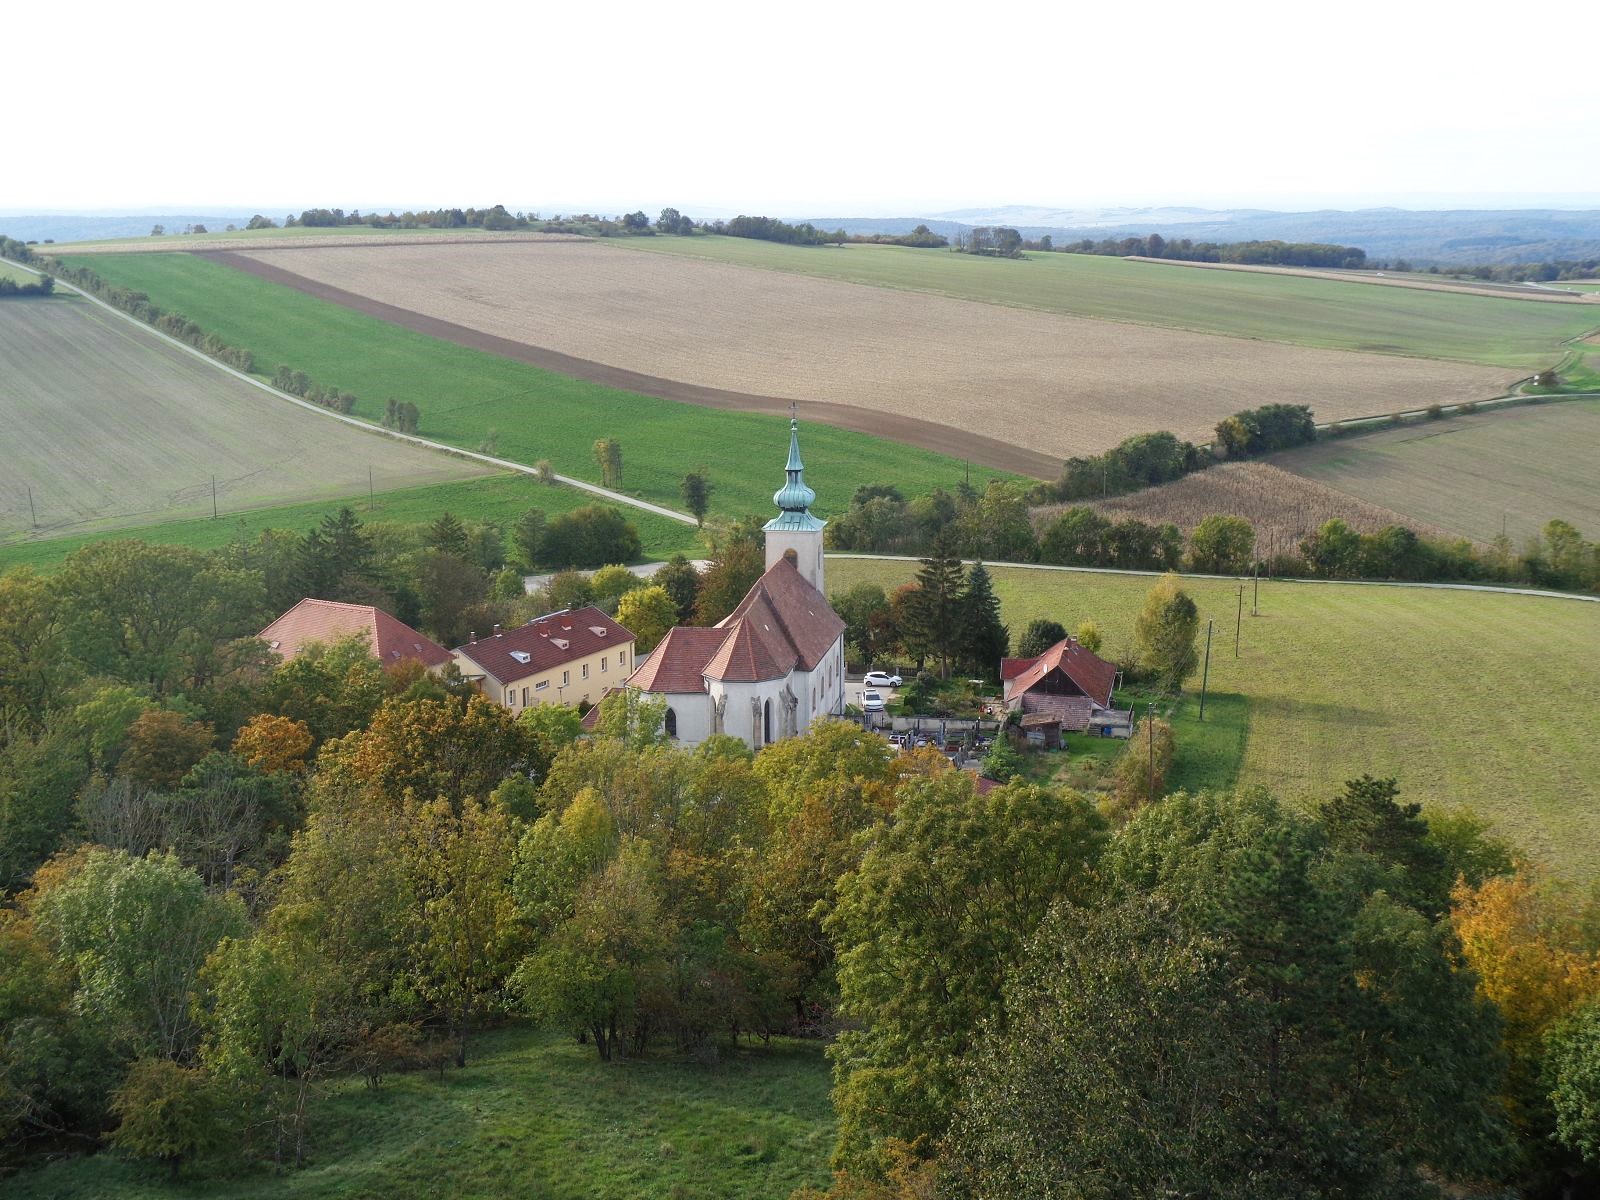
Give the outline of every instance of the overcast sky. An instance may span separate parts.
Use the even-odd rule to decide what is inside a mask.
[[[397,4],[109,5],[33,5],[8,17],[5,72],[8,145],[0,186],[0,209],[238,211],[503,203],[515,210],[678,208],[799,215],[917,214],[986,205],[1494,206],[1508,203],[1600,206],[1600,86],[1592,69],[1600,6],[1592,0],[1521,0],[1517,5],[1363,0],[1325,5],[1226,0],[1208,5],[989,5],[658,3],[647,6],[430,4],[411,17]]]

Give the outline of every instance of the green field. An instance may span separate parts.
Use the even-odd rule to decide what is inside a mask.
[[[370,432],[276,397],[80,297],[0,303],[0,428],[4,428],[8,470],[0,474],[0,542],[83,534],[211,514],[214,500],[223,512],[364,494],[372,487],[387,490],[486,475],[489,469],[468,460]]]
[[[1178,782],[1185,786],[1264,785],[1289,801],[1315,802],[1361,772],[1398,777],[1405,798],[1431,805],[1470,807],[1495,822],[1500,831],[1560,871],[1587,882],[1600,874],[1600,740],[1594,736],[1594,714],[1600,710],[1600,604],[1572,600],[1420,588],[1278,582],[1262,583],[1260,617],[1251,617],[1247,586],[1240,658],[1232,656],[1238,590],[1230,581],[1193,579],[1184,584],[1206,617],[1216,619],[1210,687],[1247,707],[1241,756],[1230,756],[1224,726],[1198,740],[1178,727]],[[1036,616],[1057,619],[1069,628],[1092,617],[1104,631],[1107,657],[1123,657],[1131,645],[1133,620],[1153,578],[993,567],[995,586],[1014,637]],[[894,587],[913,577],[917,563],[829,558],[829,585],[837,592],[863,580]]]
[[[1600,400],[1567,400],[1531,407],[1519,406],[1410,425],[1321,442],[1271,457],[1271,464],[1459,535],[1487,543],[1504,529],[1518,546],[1553,517],[1563,519],[1600,538],[1600,496],[1596,466],[1600,461]]]
[[[0,278],[7,279],[20,285],[31,284],[37,282],[38,278],[36,274],[0,258]]]
[[[1558,361],[1565,341],[1600,327],[1600,307],[1431,291],[1265,273],[1209,271],[1090,255],[1034,253],[1019,261],[862,243],[836,247],[803,247],[726,237],[616,239],[612,244],[642,251],[688,255],[722,262],[1082,316],[1173,327],[1317,347],[1401,354],[1536,370]]]
[[[258,372],[269,374],[281,362],[359,397],[356,415],[378,420],[389,397],[419,405],[422,435],[473,450],[493,434],[498,455],[530,464],[548,458],[559,473],[600,482],[592,448],[597,438],[612,436],[623,444],[623,491],[675,508],[681,507],[680,482],[685,473],[705,465],[715,487],[712,513],[726,517],[770,513],[772,494],[781,483],[787,440],[784,418],[708,409],[599,386],[422,335],[190,254],[92,256],[66,262],[87,266],[111,283],[144,291],[161,307],[182,313],[229,343],[255,352]],[[960,482],[966,466],[953,458],[814,423],[801,430],[808,480],[817,491],[819,512],[843,511],[856,487],[868,483],[895,484],[909,495]],[[980,488],[996,472],[972,468],[973,483]]]
[[[378,228],[362,225],[278,227],[258,230],[211,228],[205,233],[185,235],[175,229],[160,237],[142,236],[54,243],[39,249],[47,253],[70,253],[77,250],[104,249],[120,252],[150,252],[157,247],[162,252],[178,252],[203,246],[214,241],[251,243],[306,239],[416,237],[420,239],[462,237],[493,239],[498,234],[478,228]],[[534,229],[505,232],[507,238],[539,231]]]
[[[581,490],[565,486],[547,487],[522,474],[506,472],[479,478],[438,485],[379,492],[370,505],[366,493],[337,500],[268,507],[241,512],[224,511],[218,520],[205,518],[163,522],[117,532],[0,543],[0,570],[23,564],[46,570],[86,543],[114,536],[135,537],[151,543],[214,549],[236,541],[252,540],[265,529],[283,529],[304,532],[346,504],[365,522],[412,524],[430,522],[446,510],[463,519],[498,523],[508,530],[527,508],[537,507],[552,515],[603,500]],[[622,509],[629,521],[638,529],[647,558],[666,558],[680,551],[692,557],[701,552],[695,527],[641,510]]]
[[[771,1047],[742,1050],[710,1066],[657,1058],[608,1064],[570,1039],[511,1029],[480,1038],[467,1069],[389,1077],[375,1093],[353,1080],[336,1083],[308,1112],[309,1162],[303,1169],[275,1177],[264,1167],[243,1176],[192,1172],[174,1187],[160,1170],[135,1164],[113,1153],[71,1158],[5,1180],[8,1200],[152,1200],[175,1195],[237,1200],[281,1198],[384,1200],[428,1196],[458,1200],[510,1196],[554,1200],[657,1198],[661,1200],[781,1200],[801,1185],[826,1186],[833,1131],[828,1069],[819,1044],[775,1039]]]

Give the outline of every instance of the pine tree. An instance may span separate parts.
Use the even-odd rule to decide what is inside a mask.
[[[981,562],[976,562],[970,569],[962,596],[962,638],[961,657],[975,676],[998,677],[1001,659],[1005,657],[1009,648],[1009,629],[1001,622],[1000,603],[993,590],[991,576]]]
[[[919,588],[909,597],[910,641],[926,648],[928,653],[939,660],[942,678],[949,678],[950,658],[958,656],[963,644],[963,614],[964,574],[961,561],[955,552],[953,536],[946,528],[934,537],[928,558],[923,559],[916,580]]]
[[[468,538],[464,526],[455,516],[446,510],[429,528],[427,539],[430,547],[453,555],[464,560],[468,554]]]

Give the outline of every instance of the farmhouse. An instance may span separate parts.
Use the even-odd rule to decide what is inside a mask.
[[[556,611],[504,632],[497,625],[490,636],[480,639],[474,633],[468,643],[450,652],[463,677],[474,683],[483,694],[514,711],[545,703],[594,704],[605,689],[625,679],[634,666],[634,635],[596,607]]]
[[[1049,729],[1080,732],[1091,731],[1107,736],[1127,736],[1131,730],[1131,713],[1112,708],[1112,696],[1117,674],[1116,666],[1103,660],[1069,636],[1034,658],[1001,660],[1004,702],[1009,710],[1021,713],[1024,730],[1031,728],[1047,738]]]
[[[452,659],[449,651],[391,615],[373,606],[305,598],[266,627],[258,636],[287,662],[313,643],[325,644],[351,636],[364,637],[375,659],[386,666],[412,660],[419,661],[430,670],[437,670]]]
[[[694,745],[717,733],[740,737],[753,749],[806,731],[816,718],[843,712],[843,623],[824,597],[823,522],[808,511],[816,495],[804,482],[796,421],[792,419],[786,484],[773,496],[780,513],[764,526],[767,569],[732,613],[714,628],[675,627],[628,681],[629,686],[667,700],[666,733],[682,745]]]

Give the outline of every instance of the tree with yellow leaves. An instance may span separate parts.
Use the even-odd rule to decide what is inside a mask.
[[[242,727],[232,743],[232,750],[250,766],[266,773],[285,773],[296,774],[304,771],[313,740],[309,727],[302,721],[270,713],[260,713]]]

